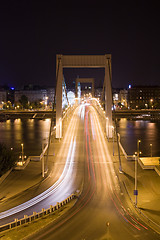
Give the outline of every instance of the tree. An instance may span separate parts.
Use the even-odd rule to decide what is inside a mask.
[[[24,109],[28,109],[29,105],[28,104],[28,97],[24,95],[22,95],[19,101]]]
[[[16,158],[11,150],[7,149],[7,148],[4,144],[0,144],[0,176],[1,176],[10,169],[14,166],[16,159]]]
[[[32,108],[34,109],[38,109],[42,107],[41,102],[40,104],[41,100],[38,101],[35,101],[31,103]]]

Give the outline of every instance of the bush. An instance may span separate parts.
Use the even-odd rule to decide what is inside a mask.
[[[4,144],[0,144],[0,176],[1,176],[10,169],[14,166],[16,159],[16,158],[11,150],[7,149],[7,148]]]

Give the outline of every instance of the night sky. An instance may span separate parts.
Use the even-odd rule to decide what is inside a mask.
[[[160,85],[160,61],[159,59],[160,53],[159,7],[151,1],[149,5],[146,1],[130,1],[126,4],[121,2],[109,1],[100,7],[100,2],[96,1],[86,2],[82,5],[75,1],[69,5],[63,5],[63,1],[59,1],[59,5],[56,1],[26,1],[22,0],[18,1],[14,1],[4,0],[0,7],[0,85],[7,84],[11,87],[21,87],[26,84],[55,86],[55,64],[56,54],[60,54],[77,55],[81,54],[102,55],[108,53],[112,54],[112,61],[113,87],[122,87],[127,88],[129,84],[136,85]],[[104,76],[104,70],[100,69],[71,69],[63,71],[68,86],[79,74],[79,77],[95,77],[97,86],[101,86]]]

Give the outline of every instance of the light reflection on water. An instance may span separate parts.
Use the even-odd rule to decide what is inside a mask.
[[[50,125],[50,119],[41,120],[31,119],[16,119],[14,120],[9,120],[1,122],[0,123],[0,142],[2,142],[6,144],[9,148],[13,147],[14,151],[14,152],[18,154],[21,150],[21,143],[25,144],[24,145],[24,151],[25,155],[29,156],[30,155],[40,155],[42,147],[42,140],[48,138]]]
[[[140,120],[136,121],[132,121],[125,119],[121,119],[118,123],[118,131],[120,134],[121,138],[121,142],[124,148],[129,155],[134,153],[137,149],[137,140],[141,138],[140,151],[142,151],[142,156],[150,156],[151,152],[150,145],[151,143],[152,145],[153,156],[157,156],[160,157],[160,122],[152,122]]]
[[[21,151],[21,143],[25,144],[24,145],[24,151],[26,156],[33,155],[40,155],[42,147],[42,143],[43,139],[47,139],[49,134],[50,123],[50,119],[41,120],[33,119],[16,119],[14,120],[9,120],[0,122],[0,142],[4,142],[9,148],[13,147],[15,152],[18,153]],[[142,121],[141,120],[135,121],[130,121],[126,119],[121,119],[118,123],[118,130],[120,134],[121,138],[121,142],[124,148],[128,154],[133,154],[137,149],[137,140],[141,139],[140,149],[143,156],[150,156],[150,144],[152,143],[153,156],[160,156],[160,122],[156,122]]]

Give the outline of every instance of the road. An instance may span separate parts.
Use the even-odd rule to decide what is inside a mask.
[[[76,140],[76,148],[77,148],[75,161],[79,160],[77,166],[78,170],[76,177],[83,180],[83,191],[76,205],[67,213],[46,227],[41,231],[27,239],[38,239],[73,240],[116,239],[147,239],[160,239],[160,236],[156,233],[140,220],[129,200],[121,188],[117,177],[115,171],[111,157],[109,153],[107,142],[104,136],[104,130],[100,122],[98,114],[94,107],[87,104],[78,107],[77,118],[81,119],[79,125],[77,125]]]
[[[79,108],[76,108],[69,121],[68,120],[68,125],[64,139],[62,141],[61,147],[56,156],[57,160],[54,164],[54,167],[46,181],[37,188],[36,187],[28,191],[26,191],[12,199],[8,203],[7,201],[1,205],[0,222],[1,225],[12,221],[16,218],[20,219],[25,215],[32,215],[33,212],[40,212],[42,208],[49,208],[50,205],[56,205],[57,202],[60,202],[65,199],[77,190],[77,186],[81,186],[80,185],[82,181],[77,175],[77,166],[79,157],[78,156],[78,147],[76,141],[77,141],[76,136],[77,136],[78,126],[81,120],[78,116],[79,112]],[[41,189],[47,189],[44,191]]]

